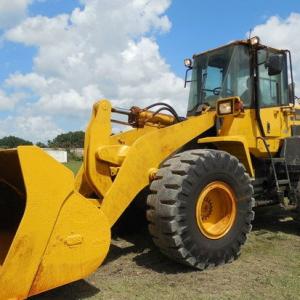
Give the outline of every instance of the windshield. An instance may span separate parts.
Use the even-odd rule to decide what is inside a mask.
[[[250,65],[250,59],[248,47],[241,45],[232,45],[227,47],[206,53],[195,57],[192,74],[190,91],[188,109],[188,114],[193,114],[197,109],[200,104],[207,104],[213,108],[215,107],[216,102],[218,99],[233,96],[239,96],[243,101],[246,107],[250,105],[251,99]]]

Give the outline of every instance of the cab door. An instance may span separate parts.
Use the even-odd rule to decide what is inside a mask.
[[[287,70],[285,62],[281,73],[277,75],[269,76],[267,67],[265,65],[267,54],[267,50],[263,49],[258,51],[258,98],[260,109],[260,116],[266,137],[280,137],[289,128],[285,128],[287,125],[286,119],[286,114],[283,114],[282,107],[288,105],[288,91]]]

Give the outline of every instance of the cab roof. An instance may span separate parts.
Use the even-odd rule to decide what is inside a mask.
[[[208,53],[215,52],[216,50],[220,50],[224,48],[236,45],[242,45],[250,47],[253,47],[257,49],[269,48],[269,49],[274,51],[275,52],[285,52],[286,50],[281,49],[277,49],[272,47],[261,44],[260,41],[259,37],[253,37],[247,40],[237,40],[221,46],[216,48],[210,49],[206,51],[198,53],[193,55],[193,58]],[[251,40],[254,38],[258,38],[258,43],[253,45],[252,43],[251,45]]]

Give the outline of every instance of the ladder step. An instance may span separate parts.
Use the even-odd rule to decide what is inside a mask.
[[[287,160],[283,157],[279,157],[281,158],[273,158],[271,159],[275,162],[284,162]]]
[[[288,179],[284,179],[282,180],[278,180],[278,184],[281,185],[285,185],[290,183],[290,180]]]

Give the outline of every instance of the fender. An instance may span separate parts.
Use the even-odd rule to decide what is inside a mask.
[[[247,140],[242,136],[219,136],[217,137],[210,137],[202,138],[197,141],[200,144],[212,144],[218,148],[219,150],[223,150],[237,157],[244,165],[247,171],[251,177],[255,176],[254,168],[253,167],[248,144]]]

